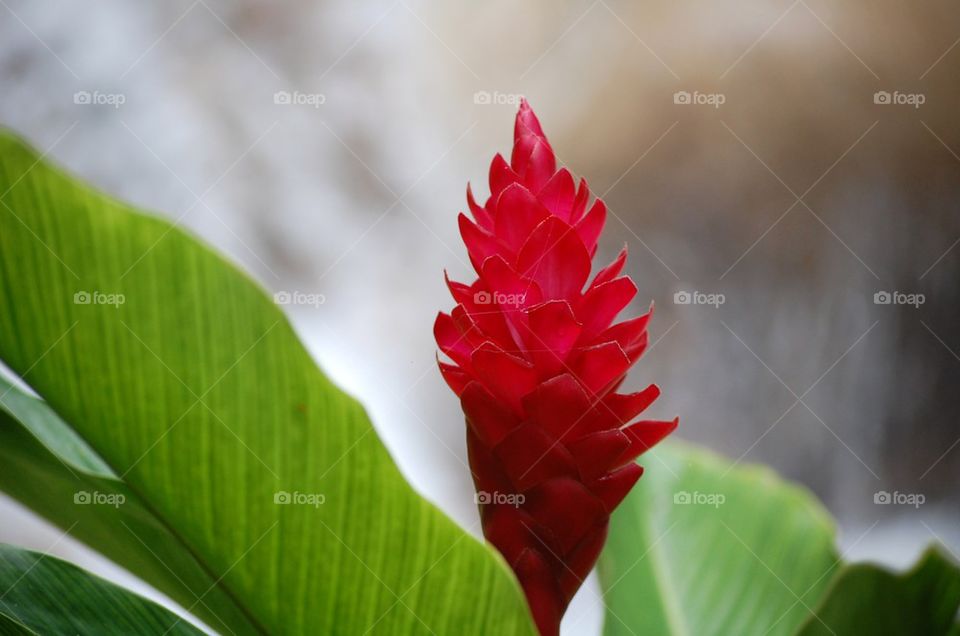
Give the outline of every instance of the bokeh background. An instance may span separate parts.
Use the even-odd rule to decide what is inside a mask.
[[[764,462],[814,491],[837,518],[846,555],[904,566],[931,540],[960,553],[960,285],[960,83],[960,6],[953,2],[783,0],[644,2],[609,0],[468,3],[224,0],[96,3],[0,0],[0,122],[24,134],[49,156],[105,190],[176,221],[226,253],[270,290],[322,295],[322,304],[285,307],[321,366],[368,405],[379,433],[413,485],[465,527],[480,533],[465,458],[463,416],[436,371],[431,326],[437,310],[451,307],[441,272],[464,281],[471,273],[455,227],[467,180],[485,197],[487,168],[494,152],[508,152],[518,96],[529,98],[563,162],[604,196],[612,211],[597,258],[608,262],[625,243],[631,255],[627,271],[640,285],[634,315],[656,300],[651,349],[627,382],[638,389],[655,380],[665,393],[652,410],[659,417],[682,416],[678,436],[711,447],[734,462]],[[5,499],[0,502],[0,540],[58,553],[135,587],[136,581]],[[599,631],[602,601],[593,581],[578,597],[564,625],[570,635]],[[924,495],[921,507],[875,504],[879,491]],[[718,305],[682,303],[684,291],[697,300],[712,294]]]

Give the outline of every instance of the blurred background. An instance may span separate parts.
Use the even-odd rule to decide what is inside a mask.
[[[628,379],[629,388],[657,382],[664,392],[650,413],[665,418],[680,414],[679,437],[708,446],[735,462],[764,462],[814,491],[837,518],[846,556],[904,566],[933,540],[960,554],[960,285],[960,83],[960,7],[954,2],[751,0],[730,5],[698,0],[634,3],[613,0],[465,3],[223,0],[76,3],[0,0],[0,119],[58,162],[109,192],[174,220],[229,255],[272,292],[315,294],[316,304],[285,307],[321,366],[369,407],[379,434],[413,485],[465,527],[479,535],[459,405],[436,372],[432,323],[437,311],[453,306],[442,281],[445,267],[456,280],[473,280],[455,224],[468,179],[483,198],[492,154],[510,151],[513,119],[520,94],[529,98],[564,165],[586,178],[612,209],[597,259],[607,263],[625,243],[631,253],[627,271],[641,288],[631,315],[656,302],[651,349]],[[0,540],[51,551],[133,586],[131,578],[4,498],[0,503]],[[580,593],[564,624],[567,634],[598,633],[603,605],[593,581]],[[874,503],[879,492],[923,494],[921,507]]]

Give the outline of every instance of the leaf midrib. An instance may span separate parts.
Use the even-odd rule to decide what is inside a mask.
[[[229,586],[223,582],[226,573],[217,577],[206,562],[198,553],[194,551],[186,540],[150,503],[137,488],[125,480],[123,483],[135,494],[147,510],[152,514],[171,535],[191,556],[202,570],[206,574],[213,580],[213,585],[221,590],[236,605],[239,610],[248,620],[253,628],[260,634],[266,636],[270,633],[260,621],[240,599]],[[209,589],[196,599],[199,603],[209,590]],[[107,462],[111,469],[116,470],[116,467]],[[183,608],[189,613],[191,609]],[[227,623],[218,617],[226,626]]]
[[[662,602],[664,617],[671,634],[675,636],[690,636],[690,631],[684,620],[678,602],[674,597],[679,595],[675,589],[672,597],[667,587],[676,588],[665,562],[666,556],[661,545],[666,539],[665,535],[658,538],[654,538],[655,530],[653,521],[654,515],[639,515],[641,527],[645,528],[648,542],[653,541],[650,548],[656,590]]]

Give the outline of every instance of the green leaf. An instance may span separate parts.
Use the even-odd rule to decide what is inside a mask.
[[[0,613],[0,636],[30,636],[37,634],[21,623]]]
[[[117,563],[170,596],[184,607],[190,607],[212,627],[227,633],[231,624],[244,624],[246,618],[184,547],[132,490],[116,477],[97,455],[43,402],[25,394],[0,377],[0,475],[0,489],[93,548],[110,556]]]
[[[114,474],[98,455],[43,402],[21,391],[0,374],[0,411],[20,423],[36,437],[38,441],[50,449],[51,453],[62,459],[65,464],[64,468],[70,468],[100,477],[115,478]]]
[[[646,456],[647,473],[613,516],[607,546],[601,556],[599,572],[607,607],[605,634],[738,635],[796,634],[811,636],[947,634],[955,620],[960,602],[960,569],[937,551],[931,549],[913,570],[900,576],[869,564],[842,564],[834,546],[834,526],[828,514],[810,493],[777,477],[770,469],[754,466],[732,466],[732,462],[676,441],[661,446]]]
[[[0,544],[0,634],[82,634],[123,635],[127,634],[160,635],[190,635],[202,633],[187,622],[158,605],[56,558]]]
[[[911,571],[897,574],[871,564],[855,564],[846,567],[830,588],[825,599],[799,632],[800,636],[871,634],[873,636],[909,636],[920,634],[933,636],[947,634],[956,629],[955,621],[960,603],[960,568],[936,549],[929,549]]]
[[[500,557],[465,533],[409,487],[379,441],[360,405],[329,382],[303,348],[284,316],[259,287],[215,253],[168,222],[136,212],[61,173],[14,136],[0,132],[0,359],[22,377],[103,461],[169,543],[160,557],[177,548],[184,558],[168,564],[186,584],[151,581],[205,620],[221,620],[235,633],[463,633],[532,634],[533,628],[520,588]],[[50,507],[64,502],[62,487],[41,504],[31,492],[29,505],[81,538],[90,512],[52,514]],[[114,524],[116,545],[96,545],[119,563],[130,563],[132,541],[124,527]],[[181,565],[187,556],[211,584],[210,596],[196,586],[198,576]],[[103,524],[113,524],[116,515],[105,506],[89,506],[104,514]]]
[[[806,491],[783,482],[770,470],[754,466],[733,468],[717,456],[675,442],[663,445],[645,456],[646,474],[613,516],[607,545],[602,555],[599,570],[607,608],[604,632],[609,635],[631,634],[714,635],[792,634],[805,618],[831,582],[838,559],[834,546],[834,526],[825,509]]]

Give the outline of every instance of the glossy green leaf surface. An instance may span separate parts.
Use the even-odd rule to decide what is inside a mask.
[[[117,563],[167,594],[205,620],[212,627],[229,634],[230,624],[244,624],[245,617],[172,533],[168,531],[136,494],[114,475],[96,454],[43,402],[25,394],[0,377],[0,489],[91,547],[109,556]]]
[[[940,552],[931,549],[912,571],[900,575],[869,564],[845,564],[834,547],[834,526],[826,511],[810,493],[777,477],[769,468],[738,464],[676,441],[662,445],[644,457],[648,471],[612,518],[609,540],[600,561],[600,576],[607,608],[605,634],[707,635],[711,634],[833,636],[878,635],[882,636],[947,635],[960,607],[960,569]]]
[[[875,636],[910,636],[920,634],[935,636],[948,634],[954,625],[960,605],[960,568],[938,549],[929,549],[909,572],[896,573],[872,564],[855,564],[847,566],[831,587],[823,601],[799,632],[801,636],[814,636],[868,634]]]
[[[644,456],[645,475],[613,516],[608,542],[600,561],[601,582],[607,607],[605,634],[712,635],[792,634],[829,585],[838,560],[834,545],[834,525],[825,510],[809,493],[782,481],[770,470],[755,466],[738,466],[728,471],[731,462],[681,443],[666,443]]]
[[[188,622],[158,605],[57,558],[0,544],[0,634],[94,634],[106,636],[127,634],[185,636],[203,634]]]

